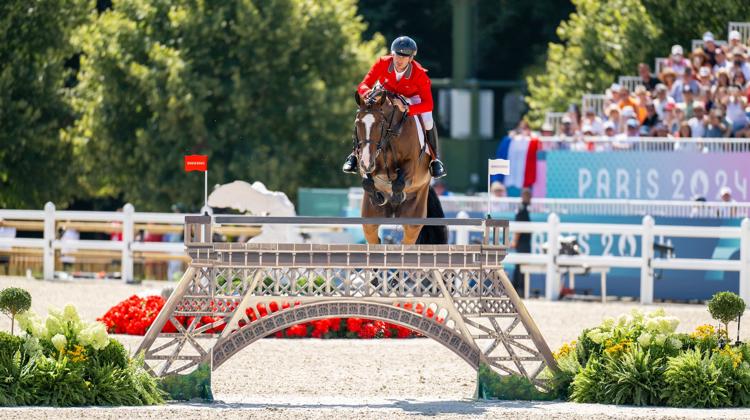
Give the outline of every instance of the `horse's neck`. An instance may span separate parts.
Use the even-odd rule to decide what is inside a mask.
[[[413,117],[407,116],[404,122],[399,136],[394,139],[393,143],[395,156],[399,163],[414,160],[418,157],[421,147],[417,130],[418,128]]]

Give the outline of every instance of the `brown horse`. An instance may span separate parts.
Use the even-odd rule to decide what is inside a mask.
[[[359,171],[363,179],[362,185],[366,193],[362,200],[361,217],[428,217],[427,207],[431,176],[429,170],[430,157],[426,153],[426,147],[420,145],[417,122],[406,111],[408,102],[401,96],[376,86],[365,100],[355,93],[356,100],[359,107],[355,120],[354,139],[357,145],[356,155],[358,159]],[[404,225],[403,244],[414,244],[419,236],[423,225]],[[367,243],[374,244],[380,243],[378,232],[379,225],[362,225]]]

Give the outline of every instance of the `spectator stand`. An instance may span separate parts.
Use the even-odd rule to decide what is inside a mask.
[[[582,114],[585,114],[588,109],[593,109],[597,115],[603,115],[606,101],[606,95],[602,94],[593,94],[589,93],[582,96]]]
[[[741,36],[741,41],[746,44],[750,38],[750,22],[729,22],[728,27],[728,33],[734,30],[738,31]]]
[[[637,86],[643,84],[642,79],[638,76],[618,76],[618,83],[620,86],[624,86],[628,88],[629,92],[634,92]]]

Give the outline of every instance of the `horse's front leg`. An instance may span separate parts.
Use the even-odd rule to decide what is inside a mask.
[[[392,205],[398,205],[402,203],[406,200],[406,196],[404,192],[405,184],[405,179],[404,172],[399,168],[396,169],[397,178],[392,182],[391,187],[392,191],[391,202]]]
[[[378,234],[379,225],[373,225],[363,225],[363,229],[365,238],[368,244],[379,244],[380,240]]]
[[[415,244],[419,236],[420,232],[422,228],[422,225],[403,225],[404,235],[402,243],[405,245],[410,245]]]
[[[382,206],[387,203],[387,199],[384,193],[376,189],[374,180],[369,173],[366,178],[363,178],[362,183],[363,190],[368,193],[370,199],[373,205],[378,206]]]

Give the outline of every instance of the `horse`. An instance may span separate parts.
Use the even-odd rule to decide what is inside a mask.
[[[444,217],[437,195],[430,187],[431,176],[429,170],[430,159],[425,146],[420,145],[418,130],[422,130],[414,118],[410,118],[407,111],[408,101],[402,96],[386,90],[377,84],[364,100],[355,92],[355,99],[358,106],[354,126],[354,140],[359,173],[362,177],[362,187],[366,193],[362,200],[361,217],[372,217]],[[404,235],[402,244],[423,243],[447,243],[447,227],[440,226],[403,225]],[[378,233],[379,224],[363,224],[365,238],[369,244],[380,244]]]

